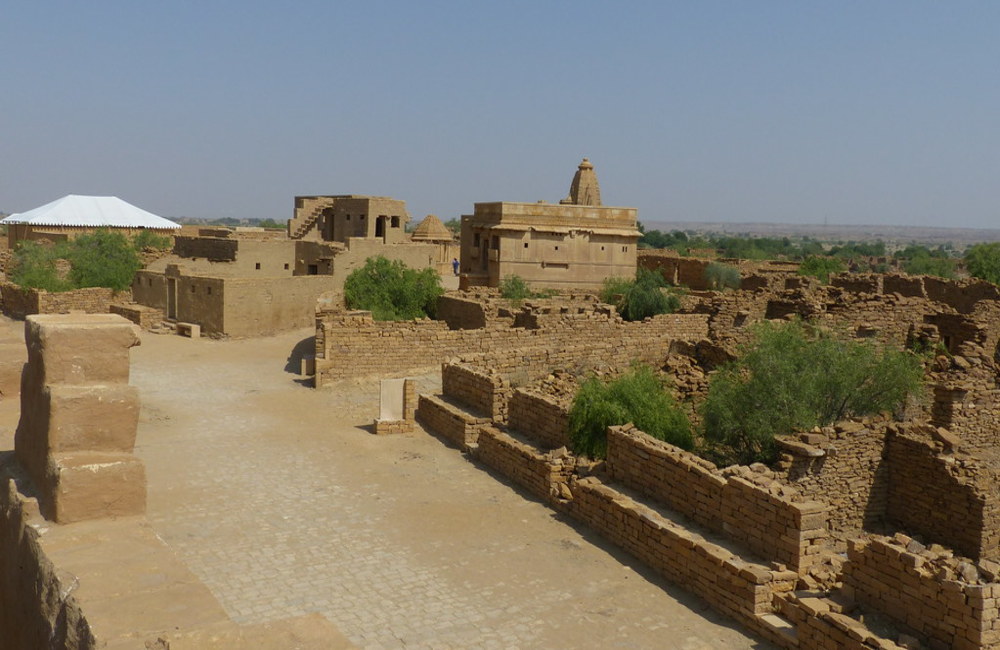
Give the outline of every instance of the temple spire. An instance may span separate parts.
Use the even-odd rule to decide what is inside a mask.
[[[584,157],[577,170],[572,181],[569,196],[559,203],[566,204],[601,206],[600,190],[596,174],[593,167],[588,158]]]

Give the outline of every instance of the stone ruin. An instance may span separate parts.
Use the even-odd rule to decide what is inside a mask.
[[[668,579],[703,597],[713,607],[782,648],[1000,648],[1000,290],[990,283],[895,275],[837,275],[827,287],[778,267],[744,276],[740,291],[690,293],[680,313],[627,324],[610,308],[586,297],[528,301],[517,308],[487,293],[448,296],[442,301],[441,320],[375,324],[366,313],[319,315],[317,323],[317,386],[338,380],[343,367],[375,375],[425,367],[441,359],[442,394],[420,394],[416,417],[424,428],[551,507],[590,526]],[[858,338],[875,338],[889,345],[931,351],[928,398],[897,413],[857,419],[780,438],[781,459],[774,465],[720,467],[627,426],[610,428],[607,459],[598,463],[569,452],[568,411],[580,377],[590,373],[614,375],[636,360],[652,363],[673,378],[676,396],[684,404],[703,398],[712,369],[735,356],[756,322],[800,317]],[[400,350],[396,359],[366,359],[376,341],[381,349]]]

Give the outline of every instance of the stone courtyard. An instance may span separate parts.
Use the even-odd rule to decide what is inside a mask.
[[[587,647],[764,648],[770,646],[744,634],[736,624],[711,611],[703,601],[662,580],[597,535],[558,517],[548,508],[476,468],[419,428],[414,436],[373,437],[367,429],[378,410],[378,381],[343,381],[322,392],[308,388],[297,373],[298,359],[290,355],[313,330],[303,330],[272,338],[223,342],[144,334],[141,346],[132,349],[132,381],[143,398],[135,454],[145,463],[148,479],[148,520],[153,531],[206,586],[234,623],[266,623],[318,611],[353,643],[362,648],[512,648]],[[4,400],[3,441],[8,447],[17,412]],[[420,391],[438,390],[440,372],[420,374]],[[11,338],[19,336],[23,322],[3,321]]]

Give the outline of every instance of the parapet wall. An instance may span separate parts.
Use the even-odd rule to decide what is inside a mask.
[[[805,501],[792,490],[782,487],[772,480],[747,468],[736,468],[723,472],[707,461],[667,443],[655,439],[631,426],[609,427],[606,465],[610,478],[692,519],[701,525],[723,534],[765,559],[782,563],[794,570],[804,572],[818,556],[827,541],[827,505],[816,501]]]
[[[494,422],[503,423],[507,421],[508,402],[512,391],[509,382],[492,372],[478,370],[463,364],[446,364],[442,365],[442,392],[452,400],[470,408],[477,413],[491,418]]]
[[[999,615],[997,598],[1000,594],[1000,583],[995,582],[996,575],[986,580],[972,563],[947,559],[941,554],[926,551],[923,546],[904,536],[893,538],[874,536],[866,540],[855,540],[850,546],[843,572],[844,584],[853,589],[855,601],[879,612],[929,638],[933,647],[952,648],[957,650],[992,649],[1000,647],[1000,630],[995,627]]]

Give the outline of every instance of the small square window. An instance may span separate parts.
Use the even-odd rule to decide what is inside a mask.
[[[523,245],[524,248],[528,248],[528,244],[526,241]]]
[[[196,288],[195,285],[191,285],[191,292],[194,293],[196,292]]]
[[[289,265],[290,264],[286,263],[284,265],[284,270],[289,270]]]
[[[151,278],[147,279],[148,285],[146,285],[151,287],[153,283]]]
[[[346,220],[349,221],[351,220],[351,215],[349,214],[346,215]]]
[[[362,220],[366,219],[365,218],[365,215],[363,214],[358,217]]]
[[[555,245],[554,249],[557,250],[559,250],[559,246],[557,245]]]
[[[212,288],[207,286],[206,291],[208,295],[212,295]]]
[[[260,270],[261,268],[261,263],[257,262],[256,264],[255,262],[255,268],[256,270]]]

